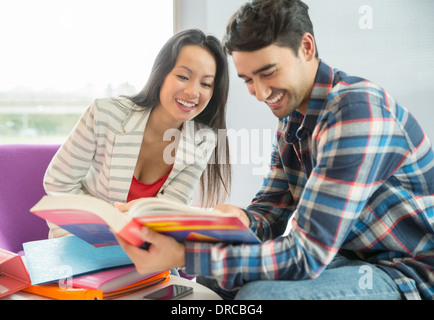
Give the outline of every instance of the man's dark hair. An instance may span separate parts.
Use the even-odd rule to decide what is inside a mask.
[[[226,29],[226,33],[223,39],[223,43],[226,53],[230,54],[234,51],[255,51],[273,44],[292,49],[297,57],[302,36],[307,32],[314,36],[312,23],[308,14],[308,6],[303,2],[299,0],[251,0],[243,5],[232,17],[229,22]],[[318,58],[318,51],[316,50],[315,58]]]

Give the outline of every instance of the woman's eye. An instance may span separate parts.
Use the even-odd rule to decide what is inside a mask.
[[[212,88],[213,86],[213,84],[209,83],[202,83],[202,86],[209,88]]]
[[[182,80],[188,80],[188,77],[181,75],[177,75],[178,78]]]

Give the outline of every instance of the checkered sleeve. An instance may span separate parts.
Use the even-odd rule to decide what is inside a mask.
[[[278,127],[276,133],[271,155],[271,160],[261,188],[252,201],[252,203],[245,211],[250,220],[250,228],[254,231],[261,240],[266,240],[275,238],[280,235],[285,231],[289,217],[292,215],[296,207],[296,202],[292,193],[289,187],[288,179],[281,160],[281,150],[279,146],[285,127],[286,129],[288,119],[284,119],[279,121]]]
[[[292,229],[289,235],[270,239],[259,245],[188,244],[186,250],[192,257],[187,264],[187,270],[198,271],[200,267],[205,274],[217,279],[221,286],[228,288],[238,287],[248,281],[267,279],[308,279],[317,277],[325,267],[333,258],[351,232],[356,232],[354,228],[359,215],[376,189],[406,160],[410,147],[401,126],[384,104],[384,96],[375,88],[355,88],[354,93],[331,95],[328,110],[319,121],[312,135],[312,146],[313,168],[297,206],[292,223]],[[266,199],[268,194],[271,199],[284,189],[275,187],[285,179],[276,179],[280,175],[274,171],[274,177],[265,180],[260,199]],[[278,214],[271,219],[260,219],[256,229],[274,230],[272,225],[282,223]],[[248,209],[252,211],[262,206],[261,210],[271,212],[283,202],[269,203],[256,203]],[[199,261],[206,261],[206,266],[199,266]],[[200,259],[201,255],[206,258]]]

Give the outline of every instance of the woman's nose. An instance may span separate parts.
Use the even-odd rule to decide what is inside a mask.
[[[185,94],[189,96],[189,98],[194,99],[199,97],[199,89],[197,85],[195,84],[190,84],[184,91]]]

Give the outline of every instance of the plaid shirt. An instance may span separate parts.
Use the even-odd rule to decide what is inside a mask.
[[[235,245],[186,242],[186,269],[188,273],[213,277],[225,288],[237,288],[249,281],[268,279],[293,280],[311,279],[320,275],[337,253],[366,261],[380,267],[391,276],[407,299],[434,299],[434,153],[429,141],[413,117],[381,88],[366,80],[348,75],[321,62],[317,74],[306,115],[295,112],[288,117],[279,120],[269,170],[264,179],[263,186],[246,211],[250,219],[250,226],[264,242],[259,245]],[[283,235],[291,216],[291,228],[289,234]]]

